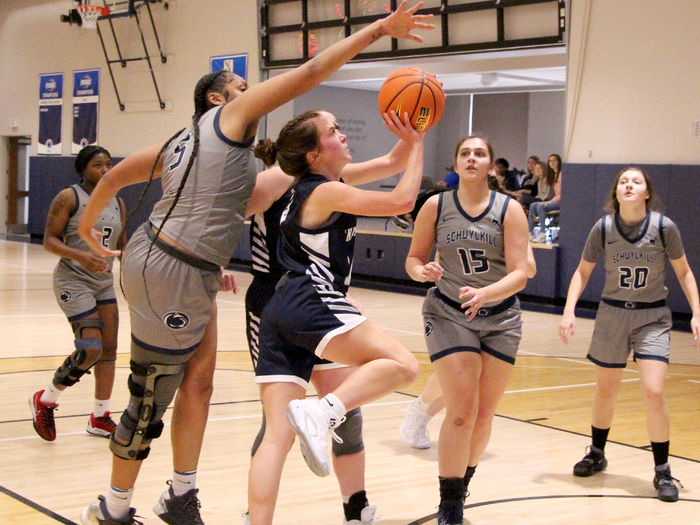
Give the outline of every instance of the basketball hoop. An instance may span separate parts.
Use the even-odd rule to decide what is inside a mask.
[[[95,29],[97,26],[97,21],[100,16],[109,16],[109,8],[100,6],[90,5],[78,5],[77,9],[80,15],[82,22],[82,27],[91,29]]]

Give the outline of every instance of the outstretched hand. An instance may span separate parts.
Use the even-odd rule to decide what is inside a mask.
[[[433,18],[432,14],[419,15],[413,14],[423,6],[423,1],[419,2],[414,6],[407,9],[406,6],[407,0],[403,0],[397,10],[382,20],[382,24],[389,36],[399,39],[410,39],[419,42],[423,42],[423,38],[410,32],[414,29],[433,29],[435,25],[422,22]]]
[[[423,140],[425,133],[419,133],[412,127],[408,113],[404,112],[402,120],[393,109],[392,110],[382,115],[383,122],[387,129],[397,136],[401,140],[408,144],[413,144]]]

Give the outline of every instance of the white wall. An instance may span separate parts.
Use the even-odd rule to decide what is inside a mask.
[[[655,163],[700,164],[700,139],[691,137],[692,122],[700,120],[700,40],[697,35],[700,21],[700,2],[696,0],[574,0],[571,4],[571,21],[567,89],[567,161],[587,163]]]
[[[0,136],[27,135],[32,137],[32,151],[35,155],[38,130],[38,95],[39,73],[64,72],[64,100],[62,125],[63,155],[69,155],[72,126],[72,70],[101,67],[98,141],[115,156],[124,156],[142,147],[165,140],[175,131],[188,123],[193,112],[192,93],[197,79],[209,70],[209,56],[225,54],[248,53],[248,80],[257,83],[259,75],[257,6],[255,0],[170,0],[168,12],[159,4],[151,4],[158,34],[168,59],[166,65],[153,56],[157,51],[145,10],[142,22],[161,95],[171,109],[164,111],[157,109],[157,99],[145,62],[132,62],[123,70],[118,64],[114,66],[121,98],[127,108],[123,113],[119,109],[96,31],[60,23],[60,14],[67,14],[71,2],[64,0],[23,0],[19,2],[4,2],[0,17]],[[123,56],[144,56],[134,18],[113,19]],[[0,232],[5,231],[6,206],[6,151],[0,152]],[[102,22],[109,49],[113,48],[108,26]],[[19,119],[18,128],[9,128],[10,117]]]

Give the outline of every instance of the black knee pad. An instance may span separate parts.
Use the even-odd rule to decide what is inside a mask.
[[[358,453],[364,450],[364,445],[362,433],[362,416],[361,409],[358,407],[346,413],[345,420],[342,424],[335,428],[334,432],[342,439],[342,443],[333,440],[332,445],[332,451],[335,456],[340,456]]]

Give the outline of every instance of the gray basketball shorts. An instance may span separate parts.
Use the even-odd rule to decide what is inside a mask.
[[[54,292],[57,302],[70,322],[87,316],[95,312],[99,304],[116,303],[116,299],[111,274],[109,279],[96,279],[84,278],[58,265],[54,270],[53,277]]]
[[[143,227],[138,227],[127,246],[121,261],[121,282],[129,307],[132,338],[141,346],[152,351],[186,353],[195,349],[200,343],[209,320],[213,302],[221,284],[221,273],[217,265],[210,264],[211,268],[207,270],[197,267],[166,252],[155,244],[150,248],[151,242]]]
[[[634,352],[634,359],[652,359],[668,362],[670,354],[670,331],[672,324],[671,313],[668,307],[664,306],[656,308],[630,310],[609,305],[601,301],[596,315],[593,333],[587,357],[592,362],[603,367],[616,368],[625,368],[630,351]]]
[[[517,299],[513,306],[502,312],[490,316],[476,317],[470,321],[463,312],[446,303],[437,296],[436,288],[431,288],[426,295],[422,310],[425,330],[425,338],[431,362],[456,352],[485,352],[510,364],[514,364],[522,332],[521,310]]]

